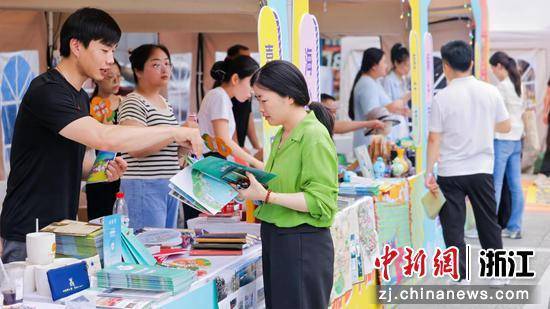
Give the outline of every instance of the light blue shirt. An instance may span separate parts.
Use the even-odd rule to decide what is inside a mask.
[[[401,99],[407,92],[406,80],[398,75],[392,70],[383,80],[383,85],[385,90],[388,94],[392,102],[396,100]],[[401,121],[401,123],[393,128],[389,136],[388,136],[390,140],[397,141],[400,139],[405,138],[410,136],[408,121],[407,117],[397,115],[393,117]]]
[[[355,120],[366,120],[366,115],[374,109],[380,107],[384,107],[392,102],[392,101],[380,83],[367,75],[363,75],[354,87],[354,108]],[[368,145],[370,142],[370,138],[364,136],[364,130],[358,130],[354,132],[353,144],[354,148],[363,145]]]

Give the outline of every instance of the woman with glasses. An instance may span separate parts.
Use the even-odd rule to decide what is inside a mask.
[[[178,147],[170,138],[163,142],[138,152],[124,153],[123,157],[128,163],[128,168],[121,182],[121,188],[124,193],[128,208],[129,226],[135,229],[146,227],[160,227],[172,228],[176,227],[178,208],[178,201],[169,194],[169,179],[179,172]],[[178,126],[178,122],[169,103],[160,93],[167,85],[170,79],[172,67],[169,50],[164,45],[146,44],[138,47],[131,52],[130,60],[136,85],[135,91],[127,95],[119,109],[119,119],[120,125],[145,127],[156,126]]]

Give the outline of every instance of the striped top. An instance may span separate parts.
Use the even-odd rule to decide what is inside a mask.
[[[143,158],[135,158],[124,152],[122,156],[128,164],[127,170],[123,177],[126,179],[165,179],[170,178],[180,171],[178,156],[178,144],[172,143],[159,152]],[[178,122],[174,115],[172,107],[165,101],[169,110],[158,110],[155,106],[148,102],[146,98],[135,92],[131,92],[120,104],[118,117],[119,123],[126,120],[134,120],[146,126],[155,126],[162,125],[179,126]]]

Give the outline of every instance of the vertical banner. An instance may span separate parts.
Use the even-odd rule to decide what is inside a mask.
[[[421,123],[422,119],[421,115],[422,111],[421,98],[421,90],[420,86],[421,82],[420,69],[419,67],[420,63],[420,46],[418,42],[418,36],[416,30],[411,30],[409,36],[410,62],[411,70],[410,68],[411,76],[411,89],[412,111],[412,137],[418,148],[422,143],[421,128]],[[418,149],[417,150],[417,165],[418,163]]]
[[[267,2],[269,7],[273,9],[276,13],[279,19],[279,27],[281,35],[281,49],[280,51],[282,60],[292,61],[291,35],[292,13],[292,0],[268,0]]]
[[[433,42],[432,35],[427,31],[424,35],[424,51],[425,63],[424,61],[426,75],[425,96],[425,108],[427,111],[427,115],[425,119],[424,124],[425,129],[424,133],[425,138],[427,138],[427,130],[430,112],[434,94],[434,72],[433,49]]]
[[[425,103],[426,87],[426,78],[427,78],[425,61],[425,48],[424,43],[425,33],[428,33],[428,8],[431,0],[410,0],[412,27],[410,34],[411,64],[411,81],[416,78],[416,88],[411,87],[413,126],[413,138],[417,146],[416,155],[416,169],[418,173],[426,169],[425,159],[427,144],[427,107]],[[413,68],[413,62],[417,63]]]
[[[320,53],[319,48],[320,44],[319,27],[315,16],[306,13],[302,18],[300,26],[300,38],[299,42],[300,48],[300,63],[299,68],[304,75],[307,83],[310,99],[312,101],[320,101],[320,77],[319,73],[320,61],[319,57]]]
[[[7,177],[9,170],[9,162],[14,126],[20,104],[31,82],[39,73],[39,62],[38,51],[34,50],[28,50],[26,51],[0,53],[0,102],[1,106],[2,136],[2,152],[3,160],[0,167],[0,175]]]
[[[291,41],[292,47],[292,61],[295,65],[299,67],[300,63],[300,26],[302,19],[303,15],[309,13],[309,0],[292,0],[292,43]]]
[[[281,35],[279,18],[276,12],[269,7],[265,6],[261,9],[258,21],[258,37],[260,60],[260,67],[271,61],[281,59]],[[268,122],[263,118],[263,129],[264,161],[266,161],[269,156],[273,139],[279,127],[270,126]]]
[[[488,81],[488,72],[489,50],[488,16],[487,5],[487,0],[471,0],[471,6],[475,24],[475,41],[474,45],[475,61],[475,74],[478,79]]]

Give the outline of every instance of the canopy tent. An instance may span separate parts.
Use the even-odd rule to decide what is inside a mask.
[[[488,0],[489,10],[489,26],[491,43],[490,46],[493,51],[500,50],[508,51],[512,56],[519,57],[525,56],[533,59],[534,63],[537,89],[536,94],[536,102],[542,102],[550,72],[550,20],[546,15],[540,12],[548,12],[550,9],[550,2],[546,0],[535,0],[523,1],[520,6],[517,1],[511,0]]]
[[[499,50],[506,52],[520,63],[520,67],[524,67],[528,64],[530,68],[523,75],[524,94],[527,102],[535,105],[536,113],[536,125],[541,149],[544,151],[547,126],[542,123],[543,100],[546,92],[548,79],[550,75],[550,20],[545,13],[550,10],[550,2],[546,0],[532,0],[519,2],[512,0],[488,0],[489,12],[490,47],[492,52]]]
[[[261,2],[257,0],[194,0],[160,0],[156,1],[138,0],[120,0],[116,1],[100,0],[48,0],[1,0],[0,5],[0,15],[8,17],[0,19],[0,28],[11,35],[0,37],[0,51],[9,51],[25,49],[39,49],[41,69],[45,69],[48,38],[48,24],[45,12],[53,12],[50,16],[52,36],[55,42],[62,24],[68,15],[76,9],[87,6],[102,8],[112,14],[124,32],[157,32],[161,43],[165,44],[174,52],[193,52],[193,63],[196,63],[198,33],[204,34],[204,68],[209,68],[214,61],[214,52],[223,50],[235,43],[242,43],[250,46],[254,52],[257,48],[256,34],[257,26],[257,18]],[[323,37],[334,38],[348,35],[359,36],[381,36],[382,48],[388,51],[395,42],[407,42],[409,23],[406,15],[407,3],[399,0],[310,0],[310,11],[317,17]],[[464,5],[464,0],[432,0],[430,11],[430,21],[437,22],[469,17],[471,14]],[[467,38],[468,31],[462,21],[452,21],[448,23],[435,23],[433,32],[436,50],[445,41],[451,38]],[[210,77],[204,74],[204,85],[207,90],[212,83]],[[190,102],[196,102],[193,90]],[[24,41],[18,38],[29,38]]]

